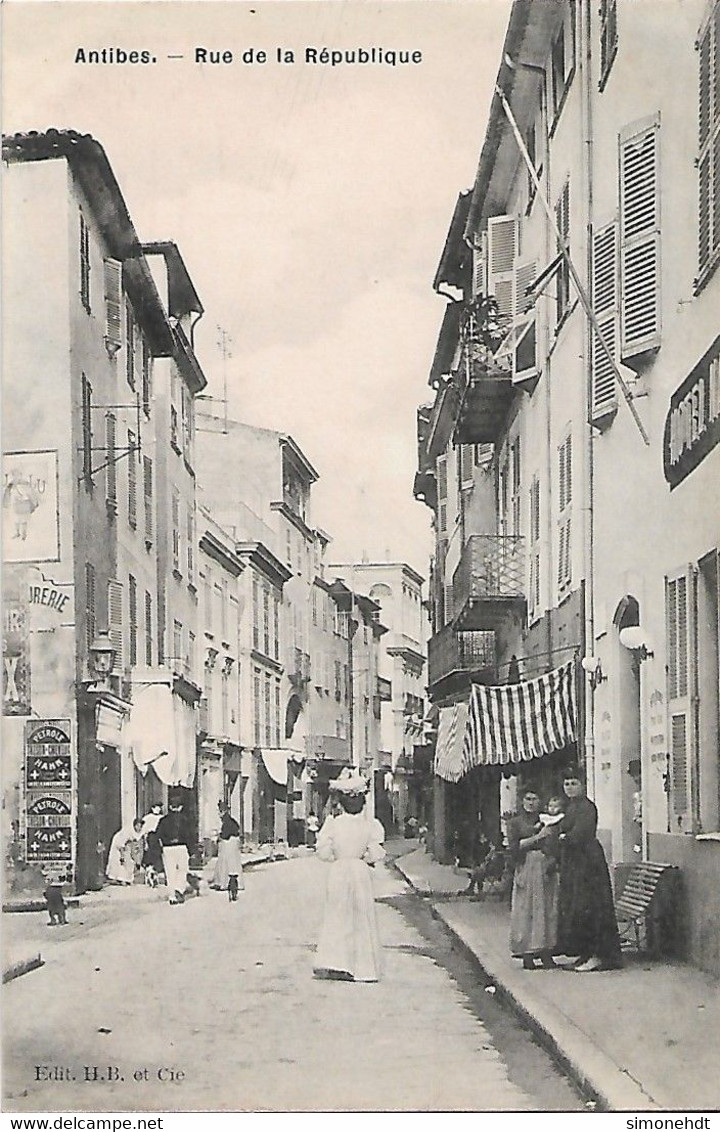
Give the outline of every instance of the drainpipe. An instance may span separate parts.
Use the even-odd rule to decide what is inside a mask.
[[[584,499],[583,525],[585,590],[584,597],[584,641],[585,655],[594,653],[595,636],[594,613],[594,438],[592,423],[592,325],[590,319],[586,318],[582,363],[586,381],[586,410],[583,447]],[[583,168],[585,172],[586,226],[586,262],[587,280],[591,281],[594,192],[593,194],[593,167],[594,159],[591,18],[591,0],[584,0],[580,6],[582,52],[580,57],[583,136]],[[584,679],[584,752],[586,776],[590,797],[596,797],[596,763],[594,721],[594,692],[589,680]]]

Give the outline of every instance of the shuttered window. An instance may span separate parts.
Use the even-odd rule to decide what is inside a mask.
[[[188,505],[186,518],[187,522],[186,533],[187,531],[187,542],[186,546],[187,552],[187,575],[189,584],[194,584],[195,572],[194,573],[195,558],[194,554],[195,532],[194,514],[192,506]]]
[[[666,579],[667,688],[670,756],[670,805],[674,819],[673,826],[675,830],[690,831],[692,827],[692,754],[696,740],[692,707],[696,667],[695,646],[695,629],[693,621],[695,579],[692,571],[688,570]]]
[[[145,663],[149,668],[153,663],[153,631],[154,627],[153,616],[153,602],[151,592],[145,591],[144,603],[145,623]]]
[[[253,643],[253,648],[259,649],[260,645],[260,584],[257,575],[253,575],[252,586],[253,608],[253,623],[252,627]]]
[[[572,577],[571,534],[572,472],[572,438],[569,434],[558,449],[558,507],[559,511],[558,530],[558,570],[557,574],[558,590],[561,594],[571,585]]]
[[[180,563],[180,495],[177,488],[173,486],[172,493],[171,512],[172,534],[172,548],[173,570],[179,573]]]
[[[79,256],[80,278],[80,295],[82,304],[89,314],[91,309],[90,298],[90,253],[89,230],[82,211],[79,211]]]
[[[574,74],[575,64],[576,13],[574,0],[563,0],[563,23],[559,30],[553,43],[551,54],[551,76],[552,120],[551,135],[555,128]]]
[[[92,417],[91,412],[92,386],[83,372],[81,384],[81,393],[82,403],[81,407],[82,419],[82,474],[87,487],[92,487]]]
[[[115,661],[113,672],[117,674],[122,674],[124,667],[123,594],[123,586],[121,582],[111,579],[108,583],[108,616],[109,636],[115,651]]]
[[[500,325],[509,328],[515,317],[515,273],[518,244],[518,222],[516,217],[507,215],[490,218],[488,222],[488,277],[487,282],[488,294],[494,296],[497,304]]]
[[[126,379],[131,389],[135,390],[136,386],[135,373],[135,323],[132,308],[128,300],[126,299],[125,319],[126,333]]]
[[[107,413],[105,418],[106,434],[106,501],[113,510],[117,511],[117,474],[116,433],[116,419],[113,413]]]
[[[593,233],[592,294],[593,308],[599,328],[613,358],[617,360],[619,333],[617,225],[613,222]],[[593,331],[592,360],[592,419],[594,424],[610,423],[617,409],[617,398],[616,379],[612,365],[596,334]]]
[[[720,251],[720,2],[716,2],[709,18],[700,35],[698,44],[699,60],[699,150],[698,154],[699,188],[699,282],[703,281],[712,265],[716,264]]]
[[[474,463],[473,459],[474,449],[472,445],[465,444],[460,446],[460,476],[461,488],[469,488],[473,486],[473,477]]]
[[[137,599],[137,581],[131,573],[128,578],[129,622],[129,663],[133,668],[137,663],[138,612]]]
[[[436,462],[438,507],[438,537],[442,539],[446,535],[448,523],[447,508],[447,494],[448,490],[447,469],[447,456],[439,456]]]
[[[177,670],[184,664],[183,645],[183,624],[178,620],[174,620],[173,625],[173,656],[172,658]]]
[[[601,0],[600,9],[600,75],[599,90],[603,89],[606,83],[617,52],[618,42],[618,23],[617,0]]]
[[[85,570],[85,607],[86,629],[86,641],[88,652],[96,635],[96,580],[94,567],[91,563],[86,563]]]
[[[473,265],[472,288],[472,297],[485,296],[487,292],[487,238],[485,233],[481,233],[479,245],[473,248]]]
[[[537,343],[536,320],[533,295],[529,293],[537,277],[537,261],[532,261],[518,266],[516,272],[516,323],[512,339],[512,367],[513,381],[518,384],[537,378],[539,371],[537,356]]]
[[[152,360],[148,344],[144,337],[141,338],[141,357],[142,361],[141,378],[141,396],[143,411],[148,418],[151,412],[152,390]]]
[[[533,475],[530,487],[529,541],[530,545],[529,562],[530,569],[528,610],[531,623],[540,613],[541,564],[540,549],[540,483],[538,475]]]
[[[137,529],[137,462],[138,458],[137,449],[137,439],[135,433],[129,429],[127,434],[128,448],[128,524],[133,529]]]
[[[152,543],[153,535],[153,475],[152,462],[151,458],[147,456],[143,456],[143,488],[144,508],[145,540],[148,546]]]
[[[521,499],[520,491],[521,483],[520,438],[516,437],[512,442],[510,451],[511,463],[511,490],[512,536],[520,536],[520,521]]]
[[[569,306],[570,292],[570,275],[568,263],[563,256],[558,266],[555,276],[556,298],[556,326],[560,324],[564,317]],[[566,181],[555,206],[555,219],[562,241],[562,245],[569,253],[570,249],[570,182]]]
[[[122,346],[122,292],[121,288],[122,266],[120,261],[108,258],[104,262],[105,331],[105,339],[107,347],[114,352]]]
[[[659,115],[628,126],[621,134],[619,141],[620,198],[621,342],[621,359],[627,362],[659,347],[661,326],[660,293],[660,240]]]

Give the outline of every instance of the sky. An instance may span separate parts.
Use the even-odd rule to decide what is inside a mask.
[[[433,399],[427,380],[445,302],[431,287],[458,194],[473,183],[510,8],[508,0],[165,0],[154,3],[11,0],[3,5],[3,130],[7,133],[56,127],[92,133],[104,146],[141,241],[175,240],[206,308],[194,341],[213,396],[221,398],[226,384],[230,417],[291,434],[321,475],[313,490],[312,521],[332,535],[331,560],[406,560],[425,576],[431,547],[430,512],[411,495],[417,456],[415,414],[418,405]],[[421,64],[326,65],[305,62],[306,47],[343,51],[369,47],[422,53]],[[76,63],[78,49],[148,50],[156,64]],[[233,63],[195,63],[197,47],[233,54]],[[266,64],[242,62],[249,50],[267,52]],[[294,52],[295,63],[277,62],[276,49]],[[224,330],[228,347],[223,358],[219,328]]]

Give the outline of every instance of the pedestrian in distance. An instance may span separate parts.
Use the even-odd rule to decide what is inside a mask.
[[[545,833],[546,829],[558,830],[558,825],[544,826],[539,817],[540,799],[535,789],[525,789],[522,798],[522,809],[508,821],[508,844],[515,864],[511,897],[510,946],[512,955],[521,959],[525,970],[534,970],[538,959],[544,968],[552,968],[556,965],[552,956],[557,942],[558,910],[558,838]]]
[[[141,864],[145,874],[145,883],[150,887],[156,887],[161,881],[164,871],[163,866],[162,849],[157,834],[157,828],[162,817],[162,806],[159,802],[151,806],[151,812],[144,816],[142,829],[144,842]]]
[[[236,899],[238,891],[244,889],[240,845],[240,827],[236,820],[232,817],[228,806],[222,802],[217,805],[221,816],[221,826],[218,839],[218,850],[213,877],[210,887],[217,890],[228,891],[232,899]]]
[[[320,825],[319,821],[315,813],[311,810],[306,820],[306,844],[308,848],[315,848]]]
[[[370,868],[386,857],[383,845],[385,834],[381,823],[366,814],[365,799],[369,784],[358,773],[347,775],[333,784],[340,804],[341,814],[327,818],[318,836],[316,851],[318,858],[330,864],[327,881],[324,919],[316,951],[314,971],[316,977],[361,982],[377,982],[381,974],[381,954]]]
[[[128,885],[133,884],[136,864],[140,862],[142,855],[142,820],[135,819],[131,823],[118,830],[111,841],[106,868],[106,877],[111,884]]]
[[[157,836],[162,849],[163,865],[169,893],[169,904],[176,905],[184,902],[188,876],[189,858],[193,845],[187,816],[184,810],[182,798],[174,795],[169,802],[169,812],[159,822],[157,828]]]
[[[598,816],[596,805],[586,796],[581,770],[571,765],[564,773],[563,788],[566,798],[565,815],[557,827],[561,853],[560,862],[559,913],[558,936],[556,954],[576,957],[575,970],[582,972],[615,969],[622,967],[622,957],[609,872],[603,848],[596,836]]]

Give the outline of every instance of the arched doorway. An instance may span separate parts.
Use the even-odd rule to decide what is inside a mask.
[[[640,624],[640,608],[637,599],[627,594],[619,603],[614,616],[616,664],[616,716],[617,764],[615,778],[616,819],[613,825],[613,841],[612,854],[614,863],[636,861],[642,857],[644,844],[642,817],[642,767],[640,663],[636,654],[620,644],[620,631]]]

